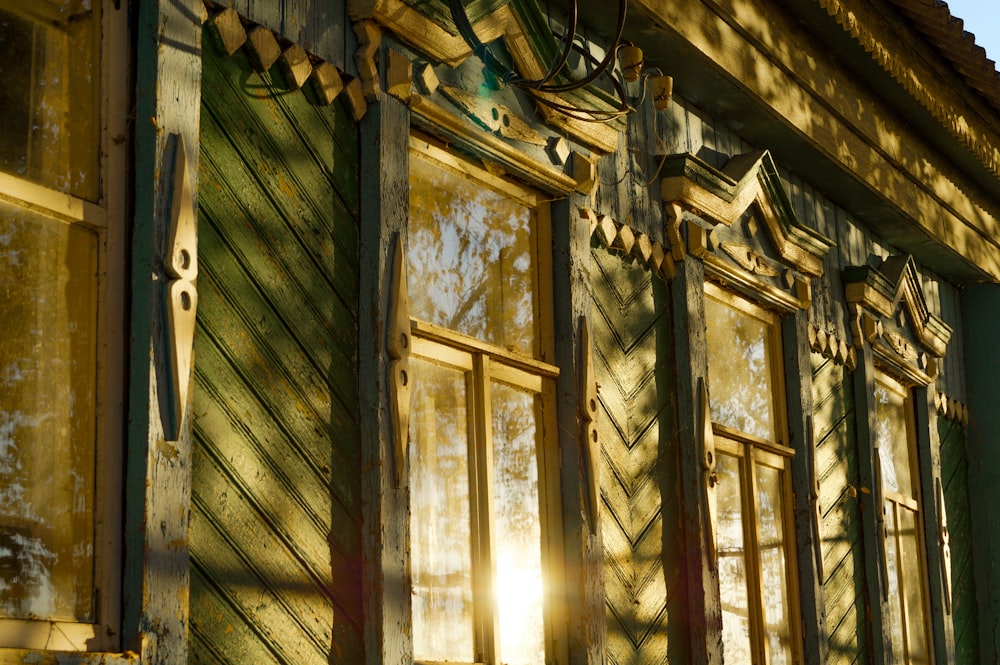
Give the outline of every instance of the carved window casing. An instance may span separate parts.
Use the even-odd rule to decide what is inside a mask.
[[[952,329],[929,309],[915,263],[908,254],[886,257],[878,266],[849,267],[844,271],[845,295],[851,310],[855,345],[870,360],[858,369],[870,377],[865,400],[868,406],[869,450],[878,501],[874,517],[877,526],[879,584],[885,645],[896,663],[934,663],[937,639],[948,640],[942,619],[929,611],[935,597],[950,615],[951,570],[947,520],[942,499],[939,454],[932,404],[938,399],[933,387]]]
[[[0,647],[70,651],[117,650],[120,583],[121,468],[123,283],[122,147],[113,147],[111,132],[123,134],[125,104],[112,80],[126,80],[117,69],[127,59],[111,50],[123,47],[122,13],[96,3],[68,1],[11,2],[0,10],[0,52],[5,72],[12,73],[1,105],[7,125],[0,146],[0,293],[4,293],[0,319],[4,332],[0,340]]]
[[[525,665],[552,661],[548,596],[555,567],[548,560],[558,558],[558,465],[554,461],[552,392],[558,370],[551,363],[549,261],[542,249],[551,247],[546,207],[532,191],[491,175],[451,153],[414,139],[410,156],[410,209],[406,257],[409,351],[397,355],[407,363],[410,516],[411,598],[415,662],[509,663]]]

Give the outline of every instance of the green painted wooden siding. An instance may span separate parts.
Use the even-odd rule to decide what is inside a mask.
[[[644,269],[623,263],[619,257],[595,248],[591,265],[594,302],[592,330],[594,363],[602,409],[597,419],[603,456],[601,476],[602,508],[601,522],[604,547],[608,662],[614,665],[686,662],[686,639],[669,639],[684,621],[684,595],[681,591],[681,552],[664,544],[680,543],[677,453],[669,439],[672,408],[667,386],[672,382],[669,333],[670,322],[665,286]]]
[[[956,665],[979,663],[978,609],[973,564],[972,542],[973,534],[971,521],[965,432],[961,425],[954,420],[938,418],[938,428],[941,447],[941,470],[947,513],[951,547],[952,579],[952,619],[954,628],[955,656]]]
[[[828,662],[832,665],[868,662],[868,628],[866,620],[865,572],[859,501],[871,495],[859,486],[858,454],[853,384],[848,369],[816,354],[812,354],[813,430],[822,519],[820,525],[823,559],[823,592],[829,641]]]
[[[354,125],[339,102],[327,108],[311,106],[300,92],[287,91],[269,77],[252,73],[242,52],[226,59],[205,39],[199,181],[199,303],[195,358],[195,404],[191,530],[191,663],[295,664],[361,663],[360,558],[360,479],[357,385],[357,140]]]

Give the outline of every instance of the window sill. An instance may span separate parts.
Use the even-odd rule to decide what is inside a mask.
[[[140,661],[140,656],[134,652],[117,653],[48,651],[38,650],[10,649],[0,648],[0,665],[66,665],[70,663],[74,665],[137,665]]]

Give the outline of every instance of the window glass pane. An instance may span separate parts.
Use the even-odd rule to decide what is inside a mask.
[[[899,564],[898,537],[898,531],[895,511],[893,502],[886,502],[886,557],[889,605],[890,614],[889,619],[892,646],[897,662],[904,663],[904,644],[902,614],[902,592],[905,582]]]
[[[711,408],[713,421],[767,440],[775,440],[773,365],[770,327],[762,321],[734,308],[707,297],[705,303]]]
[[[916,513],[900,505],[898,510],[900,530],[901,577],[905,585],[905,597],[907,612],[907,631],[910,658],[908,662],[912,665],[930,663],[926,634],[926,623],[925,604],[923,594],[923,570],[921,564],[921,543],[917,531]]]
[[[419,155],[411,153],[408,290],[412,313],[415,317],[527,355],[534,355],[536,334],[534,315],[534,260],[531,250],[533,214],[529,208],[469,178],[433,164]]]
[[[70,621],[93,620],[95,436],[97,257],[98,238],[93,232],[0,202],[0,364],[0,616]]]
[[[6,125],[0,136],[0,169],[62,191],[93,200],[98,198],[97,160],[99,143],[97,112],[99,105],[99,4],[94,0],[3,0],[0,4],[0,73],[5,84],[0,90],[0,108]]]
[[[540,504],[538,480],[538,431],[535,395],[493,381],[491,385],[491,394],[494,460],[494,510],[496,566],[496,595],[498,600],[501,662],[507,665],[534,665],[546,662],[544,644]]]
[[[908,497],[915,497],[912,476],[909,439],[907,433],[909,417],[904,393],[878,380],[875,387],[876,413],[876,424],[875,437],[879,452],[883,486],[890,491],[897,492]]]
[[[718,477],[717,494],[717,532],[719,577],[723,624],[723,638],[726,662],[739,663],[752,663],[751,651],[749,609],[743,515],[744,510],[740,469],[740,460],[729,455],[718,453],[716,471]]]
[[[414,658],[426,660],[460,660],[471,662],[474,656],[469,467],[469,432],[465,373],[414,359],[412,363],[413,389],[410,438],[411,515],[410,524]]]
[[[756,470],[758,513],[759,544],[762,573],[761,582],[765,615],[765,628],[771,665],[792,664],[792,636],[788,597],[788,563],[786,557],[787,542],[784,530],[782,472],[772,467],[757,463]]]

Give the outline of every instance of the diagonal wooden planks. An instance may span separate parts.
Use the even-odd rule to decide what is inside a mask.
[[[608,661],[614,665],[668,663],[668,619],[680,599],[678,566],[666,564],[663,552],[665,539],[678,542],[676,519],[664,520],[662,488],[667,485],[661,460],[661,426],[669,401],[657,377],[658,352],[668,325],[665,297],[655,298],[656,286],[647,270],[624,264],[620,258],[597,248],[592,253],[594,366],[599,384],[602,410],[598,420],[602,451],[602,533],[605,551],[605,584],[607,603]],[[676,518],[676,498],[669,498],[669,514]]]
[[[814,415],[813,422],[817,474],[819,478],[820,504],[822,515],[820,526],[824,569],[823,591],[829,637],[829,664],[867,663],[867,624],[865,620],[865,581],[859,503],[858,449],[855,425],[853,389],[849,371],[842,365],[813,352],[811,356]]]
[[[960,423],[952,419],[937,418],[941,452],[941,470],[950,536],[952,572],[952,618],[954,629],[955,653],[955,664],[962,665],[979,662],[978,608],[973,567],[972,534],[968,480],[968,460],[966,452],[965,433]]]
[[[357,133],[341,103],[314,108],[300,95],[287,95],[266,75],[253,74],[244,56],[223,57],[207,39],[204,50],[199,209],[200,301],[196,342],[195,405],[191,531],[191,662],[317,664],[361,662],[362,622],[360,594],[360,458],[356,383],[358,242]]]

